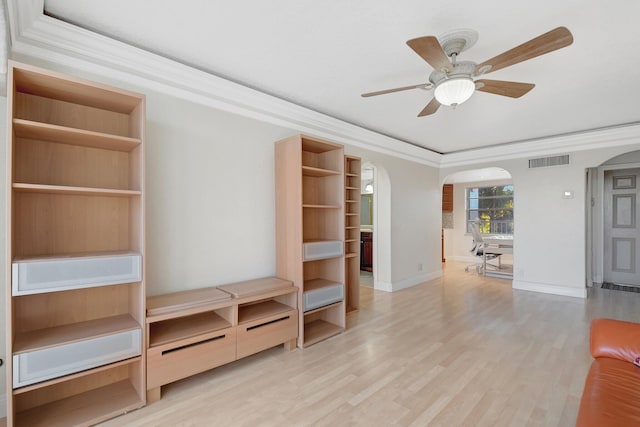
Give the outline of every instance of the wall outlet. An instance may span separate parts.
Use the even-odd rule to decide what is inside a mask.
[[[418,265],[418,271],[423,271],[423,265],[424,264],[420,263]]]

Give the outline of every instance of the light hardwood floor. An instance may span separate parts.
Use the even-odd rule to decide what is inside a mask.
[[[510,281],[480,277],[473,272],[465,273],[463,264],[447,262],[443,278],[391,294],[362,287],[360,311],[348,317],[349,328],[345,333],[303,350],[287,352],[278,347],[165,387],[161,401],[103,424],[109,426],[333,426],[568,426],[574,425],[585,376],[591,362],[588,347],[589,320],[598,317],[608,317],[640,322],[640,294],[596,289],[587,300],[511,290]]]

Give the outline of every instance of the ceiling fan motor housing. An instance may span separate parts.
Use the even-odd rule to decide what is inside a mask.
[[[452,72],[446,73],[441,71],[435,70],[431,73],[429,77],[429,81],[435,85],[437,85],[446,79],[466,77],[471,78],[474,72],[477,65],[475,62],[469,61],[460,61],[455,64]]]

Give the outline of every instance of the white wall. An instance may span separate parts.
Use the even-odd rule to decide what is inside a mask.
[[[515,223],[514,242],[514,288],[581,297],[586,297],[586,220],[586,204],[585,199],[586,185],[585,168],[597,166],[610,158],[623,153],[636,150],[640,141],[630,141],[629,145],[612,148],[602,148],[571,153],[571,164],[567,166],[533,169],[529,169],[527,158],[482,163],[471,166],[460,166],[440,169],[441,179],[456,171],[495,166],[505,169],[512,174],[514,187],[514,219]],[[573,191],[574,199],[562,199],[562,193],[566,190]]]
[[[397,290],[439,277],[441,273],[440,246],[441,212],[441,197],[437,169],[362,149],[347,146],[346,151],[376,166],[378,175],[376,186],[377,213],[377,226],[374,230],[374,236],[378,244],[378,258],[389,258],[391,264],[387,266],[378,264],[379,269],[374,268],[375,285],[377,289],[390,290]],[[388,221],[387,230],[383,224]],[[387,180],[389,184],[389,188],[384,184]]]

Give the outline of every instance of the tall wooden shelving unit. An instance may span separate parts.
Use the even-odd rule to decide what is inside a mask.
[[[345,327],[345,301],[341,300],[304,312],[305,292],[316,292],[339,284],[344,285],[344,153],[341,145],[302,135],[298,135],[276,143],[275,151],[276,171],[276,216],[277,276],[292,281],[299,290],[299,324],[298,347],[306,347],[343,331]],[[329,249],[321,255],[308,256],[308,252],[313,252],[324,243]],[[317,252],[324,252],[323,246]]]
[[[7,296],[6,300],[7,352],[7,425],[26,426],[91,425],[144,405],[146,400],[144,338],[145,307],[144,262],[144,158],[145,98],[141,95],[70,77],[31,66],[10,62],[8,75],[7,214]]]
[[[360,203],[361,181],[361,159],[353,156],[345,156],[345,265],[345,285],[346,307],[347,312],[355,311],[359,308],[360,268]]]

